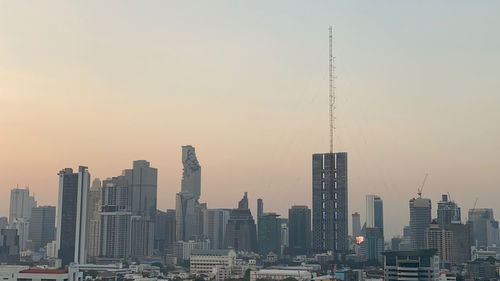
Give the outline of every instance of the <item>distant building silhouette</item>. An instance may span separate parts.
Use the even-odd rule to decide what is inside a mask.
[[[38,251],[47,244],[55,240],[55,229],[56,207],[52,206],[40,206],[32,209],[32,215],[30,223],[29,232],[29,239],[32,241],[34,250]]]
[[[257,239],[256,228],[254,220],[250,211],[248,208],[248,201],[247,194],[246,191],[243,198],[238,205],[238,209],[232,209],[226,230],[225,244],[225,248],[232,247],[236,251],[250,251],[257,252]]]
[[[87,226],[88,230],[87,239],[87,256],[89,262],[95,262],[95,258],[99,256],[100,245],[100,241],[101,227],[100,229],[101,218],[100,214],[101,210],[101,200],[102,186],[101,182],[99,178],[95,178],[92,182],[89,193],[88,216]]]
[[[311,210],[306,206],[296,206],[291,207],[288,212],[289,220],[289,250],[290,254],[306,254],[311,247]]]
[[[259,221],[258,228],[258,252],[262,255],[266,255],[271,252],[280,256],[281,252],[281,222],[278,218],[279,215],[275,213],[263,213]]]
[[[357,237],[360,236],[361,232],[360,214],[356,212],[352,214],[352,233],[353,237]]]
[[[499,226],[498,221],[494,220],[493,209],[487,208],[479,208],[475,209],[470,209],[468,215],[468,221],[472,227],[472,244],[478,247],[486,247],[491,246],[495,244],[499,245]]]
[[[227,225],[230,217],[231,209],[205,209],[203,212],[203,218],[204,222],[203,227],[203,234],[210,239],[210,244],[212,249],[224,249],[224,243],[226,232]]]

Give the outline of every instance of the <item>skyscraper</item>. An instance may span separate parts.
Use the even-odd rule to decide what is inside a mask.
[[[336,254],[345,253],[348,249],[347,239],[348,235],[348,185],[347,156],[347,152],[338,152],[340,153],[313,154],[312,169],[312,183],[313,195],[312,206],[313,204],[312,217],[313,231],[312,240],[313,248],[319,252],[331,250]]]
[[[409,201],[410,215],[410,236],[411,246],[413,250],[425,249],[425,231],[429,226],[431,222],[431,200],[422,198],[414,198]]]
[[[129,197],[130,193],[129,187],[129,183],[123,175],[117,177],[109,178],[103,181],[101,191],[101,212],[99,213],[100,219],[100,229],[99,240],[100,242],[98,256],[109,258],[127,258],[131,255],[130,246],[131,218],[132,214],[130,210],[131,208]]]
[[[56,207],[52,206],[40,206],[32,209],[32,217],[30,223],[29,234],[29,238],[32,242],[35,251],[37,251],[41,248],[46,246],[46,244],[52,242],[55,237],[55,227]]]
[[[88,219],[87,226],[88,224],[87,247],[87,256],[89,261],[94,261],[95,258],[99,256],[100,244],[100,225],[101,219],[100,215],[101,209],[101,182],[99,178],[95,178],[92,182],[90,189],[89,195],[88,214]]]
[[[499,234],[498,221],[494,220],[493,209],[487,208],[478,208],[474,209],[470,209],[468,215],[468,221],[472,226],[472,244],[478,247],[484,247],[491,246],[498,243],[499,238]]]
[[[229,220],[231,209],[205,209],[203,217],[204,219],[203,234],[210,239],[210,244],[212,249],[223,249],[226,230],[227,225]]]
[[[289,220],[289,250],[291,254],[306,254],[311,247],[311,210],[306,206],[300,206],[296,205],[291,207],[288,212]]]
[[[16,188],[11,190],[10,199],[9,222],[11,224],[17,219],[24,219],[28,222],[31,217],[32,208],[36,207],[36,202],[33,196],[29,195],[29,188],[23,189]]]
[[[238,204],[238,209],[231,210],[231,212],[226,229],[225,242],[225,248],[232,247],[236,251],[257,251],[257,239],[256,228],[254,220],[248,207],[248,200],[246,191],[243,198]]]
[[[280,256],[281,252],[281,222],[278,218],[279,215],[275,213],[263,213],[259,221],[258,230],[258,252],[262,255],[266,255],[271,252]]]
[[[199,199],[201,195],[201,167],[196,156],[194,147],[190,145],[182,146],[182,156],[183,172],[181,184],[181,192],[176,195],[176,208],[177,224],[176,228],[177,236],[177,240],[187,241],[202,234],[201,226],[203,225],[202,214],[203,207],[200,207]]]
[[[384,241],[383,228],[379,227],[366,227],[366,238],[365,242],[368,249],[367,254],[367,260],[376,260],[382,263],[383,259],[382,253],[384,250]]]
[[[124,175],[129,187],[129,203],[131,207],[130,211],[132,215],[130,228],[131,232],[130,237],[130,254],[134,257],[139,257],[150,256],[153,254],[154,242],[154,228],[157,209],[157,169],[151,167],[149,162],[144,160],[137,160],[133,162],[133,168],[124,170]]]
[[[353,237],[357,237],[360,236],[361,232],[360,214],[356,212],[352,214],[352,233]]]
[[[63,266],[65,266],[72,262],[79,264],[86,264],[86,254],[87,228],[86,230],[88,210],[87,211],[89,191],[90,177],[87,167],[80,166],[77,174],[71,168],[67,168],[62,170],[58,173],[59,177],[59,193],[57,213],[57,228],[56,247]]]
[[[263,199],[259,198],[257,200],[257,230],[258,228],[258,224],[259,220],[263,213]]]
[[[439,203],[438,201],[437,216],[437,220],[438,224],[442,226],[450,224],[453,222],[461,222],[461,211],[457,204],[453,201],[449,201],[448,198],[449,199],[447,194],[442,194],[442,199]]]
[[[369,227],[376,227],[384,229],[383,228],[383,202],[381,198],[379,196],[375,195],[366,195],[366,226]]]

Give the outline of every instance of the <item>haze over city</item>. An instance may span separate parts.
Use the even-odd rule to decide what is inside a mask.
[[[422,194],[433,201],[433,217],[441,194],[449,192],[465,213],[477,201],[477,207],[491,207],[499,215],[500,155],[500,75],[499,2],[432,2],[364,1],[356,5],[338,2],[306,3],[294,1],[252,2],[219,1],[215,3],[106,1],[65,2],[61,1],[42,2],[2,1],[0,7],[0,193],[0,215],[8,215],[9,192],[12,188],[29,186],[40,205],[57,205],[58,171],[66,167],[88,166],[91,176],[105,179],[131,167],[133,160],[145,159],[158,169],[158,209],[175,208],[175,194],[180,191],[182,172],[181,145],[194,145],[202,169],[202,200],[211,208],[222,207],[233,208],[247,190],[253,214],[257,198],[264,198],[265,210],[285,215],[291,205],[311,204],[311,154],[328,152],[328,25],[333,26],[337,100],[335,150],[349,152],[349,213],[359,212],[364,222],[365,194],[376,194],[384,198],[385,237],[401,234],[402,227],[408,224],[408,200],[416,196],[425,174],[430,174]]]

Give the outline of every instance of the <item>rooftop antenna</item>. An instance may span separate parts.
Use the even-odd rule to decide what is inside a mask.
[[[334,200],[334,141],[335,119],[334,113],[335,107],[335,102],[334,69],[335,69],[334,64],[333,47],[332,38],[333,40],[332,31],[332,26],[329,26],[329,130],[330,162],[330,190],[331,200]]]

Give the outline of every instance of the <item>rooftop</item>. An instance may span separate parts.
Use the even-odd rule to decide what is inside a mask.
[[[68,273],[68,270],[62,269],[49,269],[35,268],[31,268],[29,269],[28,269],[20,271],[20,273],[31,274],[64,274]]]

